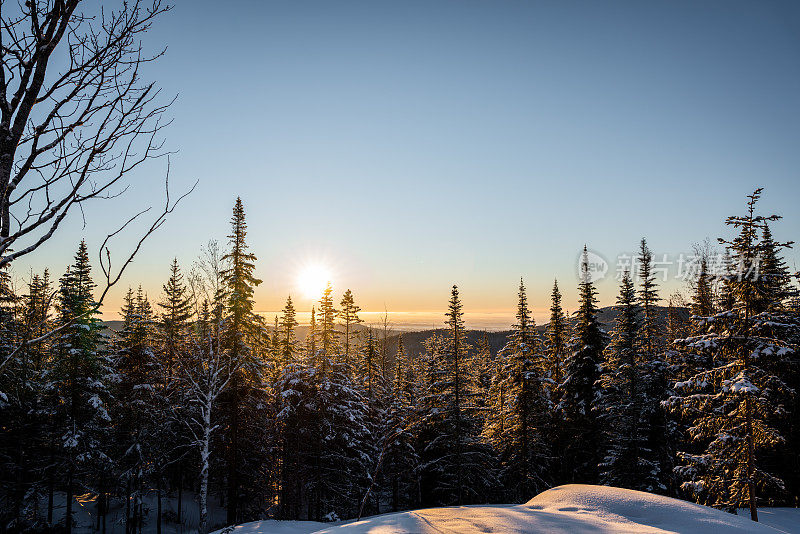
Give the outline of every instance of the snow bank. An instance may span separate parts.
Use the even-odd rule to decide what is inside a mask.
[[[691,503],[646,493],[616,488],[585,485],[569,485],[557,487],[544,492],[523,505],[511,506],[469,506],[428,509],[378,516],[317,531],[332,534],[429,534],[445,532],[452,533],[562,533],[567,534],[626,533],[661,533],[704,534],[712,532],[739,533],[775,533],[780,531],[765,525],[752,522],[748,518],[734,515]]]
[[[220,534],[224,532],[229,532],[232,534],[309,534],[317,531],[322,528],[330,525],[330,523],[322,523],[311,521],[294,521],[272,520],[263,520],[251,522],[236,526],[233,530],[224,529],[217,531],[211,534]]]
[[[714,532],[739,533],[778,532],[773,528],[751,521],[748,516],[737,516],[708,507],[662,496],[636,491],[612,487],[585,485],[566,485],[547,490],[521,506],[543,514],[562,514],[565,519],[584,521],[596,529],[587,529],[582,532],[676,532],[688,534]]]

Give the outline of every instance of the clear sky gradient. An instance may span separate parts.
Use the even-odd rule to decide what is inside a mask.
[[[538,320],[545,318],[553,277],[559,277],[568,309],[575,309],[577,256],[584,243],[613,262],[618,254],[633,251],[644,235],[657,255],[690,253],[693,243],[725,234],[724,217],[742,212],[746,194],[764,185],[763,210],[785,216],[773,231],[778,239],[800,239],[800,5],[796,2],[525,2],[521,1],[283,2],[175,0],[175,9],[161,19],[147,36],[147,47],[168,46],[167,55],[144,74],[158,81],[166,95],[178,95],[165,141],[172,150],[171,180],[176,192],[199,180],[198,187],[159,232],[149,240],[108,302],[106,316],[113,316],[128,285],[141,284],[157,300],[173,255],[188,269],[205,241],[226,238],[233,201],[240,194],[246,206],[251,250],[258,256],[257,309],[279,310],[305,263],[327,263],[338,295],[349,286],[364,310],[441,313],[453,283],[459,284],[467,312],[511,318],[519,276],[525,277]],[[47,264],[60,276],[82,235],[95,250],[109,226],[140,207],[159,202],[165,161],[138,172],[125,198],[95,204],[84,230],[79,215],[33,259],[14,265],[17,276]],[[613,276],[599,284],[601,304],[611,304],[617,292]],[[663,296],[683,285],[673,280],[662,291]],[[300,297],[300,309],[309,309],[311,301]],[[795,251],[788,256],[794,268],[799,257]]]

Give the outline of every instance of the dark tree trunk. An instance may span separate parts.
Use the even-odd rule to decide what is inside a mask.
[[[178,491],[177,514],[177,520],[178,524],[182,524],[182,508],[183,486],[183,464],[184,463],[180,462],[178,472]]]
[[[745,398],[745,404],[748,454],[747,461],[748,487],[749,506],[752,521],[758,522],[758,516],[756,500],[756,492],[754,480],[755,462],[752,423],[752,416],[749,398]]]
[[[131,515],[131,484],[130,479],[127,481],[126,492],[126,496],[125,519],[125,526],[126,534],[131,534],[132,530]]]
[[[53,526],[53,519],[54,497],[54,478],[51,469],[48,469],[48,499],[47,518],[47,522],[49,526]]]
[[[96,525],[96,530],[100,531],[102,513],[103,511],[103,495],[102,490],[98,493],[96,505],[96,512],[97,516]]]
[[[71,534],[72,530],[72,512],[73,490],[73,479],[74,469],[72,465],[70,465],[68,476],[66,502],[65,527],[65,531],[67,534]]]
[[[161,534],[162,530],[162,512],[161,477],[159,476],[157,480],[157,516],[156,533]]]
[[[239,405],[239,391],[236,383],[234,383],[232,389],[230,438],[228,456],[228,479],[227,496],[226,519],[227,525],[234,525],[237,521],[239,484],[238,479],[238,455]]]

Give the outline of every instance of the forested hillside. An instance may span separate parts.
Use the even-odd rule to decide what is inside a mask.
[[[119,328],[104,328],[99,320],[88,243],[80,242],[71,266],[64,273],[36,272],[18,292],[7,270],[2,272],[0,410],[0,511],[6,530],[41,530],[53,525],[54,494],[66,494],[66,518],[72,515],[76,495],[94,495],[98,528],[105,524],[104,512],[112,503],[125,502],[126,528],[132,532],[146,520],[162,524],[161,507],[146,510],[142,501],[196,492],[200,504],[200,531],[208,531],[208,497],[215,496],[227,512],[226,524],[261,518],[330,520],[420,507],[489,502],[523,502],[550,486],[573,482],[606,484],[684,498],[728,509],[763,501],[792,504],[800,493],[798,477],[798,305],[797,286],[769,229],[778,219],[757,214],[758,192],[750,196],[744,215],[728,218],[724,242],[730,260],[718,274],[703,260],[695,282],[690,309],[665,307],[652,271],[650,246],[642,239],[637,273],[625,273],[614,309],[597,309],[597,292],[588,275],[579,282],[580,306],[572,317],[565,317],[557,284],[552,289],[551,316],[546,326],[534,324],[524,283],[520,281],[515,324],[509,332],[466,331],[459,288],[453,285],[442,330],[391,335],[363,326],[352,290],[338,298],[329,284],[315,306],[307,335],[298,341],[296,311],[291,296],[274,324],[253,312],[256,256],[248,247],[244,203],[236,199],[227,243],[208,249],[199,264],[187,270],[167,260],[162,294],[153,297],[134,287],[127,291]]]

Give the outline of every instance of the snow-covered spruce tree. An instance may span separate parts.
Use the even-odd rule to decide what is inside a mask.
[[[177,490],[178,503],[177,520],[182,519],[182,500],[184,484],[184,474],[189,463],[182,445],[190,440],[185,427],[171,417],[170,403],[178,402],[182,394],[180,390],[183,385],[177,378],[178,369],[185,368],[186,364],[181,362],[181,358],[187,358],[190,354],[190,337],[193,331],[193,319],[199,303],[195,301],[178,263],[176,258],[171,262],[168,280],[162,287],[162,296],[158,304],[159,312],[156,321],[157,357],[160,369],[160,379],[154,382],[154,401],[159,400],[159,423],[157,437],[160,452],[162,456],[156,484],[160,494],[162,474],[169,482],[169,487]]]
[[[223,407],[220,411],[222,430],[221,434],[225,449],[225,472],[227,479],[226,524],[235,524],[251,516],[246,509],[251,505],[260,512],[259,492],[266,463],[264,431],[267,427],[262,420],[266,398],[266,391],[263,384],[265,362],[262,356],[264,328],[263,321],[253,310],[254,303],[253,296],[254,288],[262,282],[254,276],[256,256],[248,250],[246,241],[247,227],[242,200],[237,197],[233,210],[228,252],[223,258],[227,265],[221,273],[225,290],[224,318],[222,324],[222,340],[224,352],[229,360],[229,367],[235,370],[224,395]]]
[[[481,408],[484,409],[490,404],[490,393],[492,380],[496,372],[495,365],[496,367],[495,357],[492,352],[487,331],[483,332],[480,337],[476,349],[474,361],[475,367],[477,374],[477,382],[478,402]]]
[[[344,344],[343,351],[345,363],[352,365],[354,363],[352,359],[353,354],[357,349],[356,342],[359,336],[356,326],[364,321],[358,316],[358,312],[362,310],[356,305],[353,294],[350,289],[347,288],[340,303],[341,308],[338,312],[340,323],[343,329],[342,334]]]
[[[170,275],[166,283],[162,286],[163,296],[158,306],[161,311],[158,315],[158,331],[160,350],[163,360],[161,364],[165,367],[165,374],[168,378],[173,375],[173,368],[176,364],[176,360],[185,353],[187,340],[191,324],[193,307],[189,291],[176,258],[172,260],[170,267]]]
[[[798,297],[798,289],[792,285],[792,277],[781,252],[784,248],[789,248],[795,243],[791,242],[779,243],[774,240],[769,224],[766,220],[762,229],[759,254],[760,290],[757,297],[763,301],[757,307],[781,312],[787,311],[793,298]]]
[[[377,434],[378,422],[383,419],[383,406],[372,407],[353,377],[352,369],[343,362],[340,354],[337,359],[329,362],[329,371],[320,377],[321,431],[323,438],[319,466],[319,519],[331,520],[356,516],[361,506],[367,489],[374,473],[377,448],[380,438]]]
[[[383,461],[381,454],[384,444],[387,412],[391,398],[391,389],[392,383],[384,381],[380,364],[380,352],[378,342],[371,327],[368,330],[366,343],[361,347],[359,364],[354,373],[354,380],[364,397],[366,404],[365,408],[366,412],[365,424],[368,430],[369,440],[363,447],[369,449],[371,461],[370,466],[370,472],[374,478],[370,482],[370,486],[364,501],[360,506],[358,515],[380,513],[381,487],[376,487],[384,482]]]
[[[36,434],[35,426],[30,425],[42,421],[31,421],[37,396],[40,392],[41,376],[35,370],[34,357],[23,345],[22,350],[14,351],[25,338],[28,314],[25,305],[12,286],[10,275],[5,268],[0,268],[0,362],[7,363],[0,374],[0,461],[0,530],[23,531],[36,525],[36,518],[27,510],[30,500],[27,494],[32,488],[32,471],[39,467],[34,465],[36,451],[32,447]],[[39,277],[35,276],[30,285],[30,294],[34,294],[34,284],[38,284]]]
[[[357,370],[357,374],[368,399],[374,399],[382,393],[384,384],[381,379],[378,346],[371,326],[367,332],[367,337],[366,341],[361,349],[361,361]]]
[[[309,328],[305,342],[305,360],[308,365],[314,365],[316,361],[317,351],[317,340],[318,334],[315,305],[311,307]]]
[[[483,432],[496,451],[500,467],[499,476],[508,498],[513,502],[523,502],[542,491],[548,484],[549,461],[550,457],[548,439],[544,433],[547,427],[550,404],[541,373],[541,357],[534,321],[529,308],[524,284],[520,279],[516,320],[508,343],[502,350],[503,364],[495,377],[495,392],[499,393],[498,398],[493,398],[489,410],[494,413],[486,422]]]
[[[382,478],[384,487],[383,498],[389,501],[392,512],[410,508],[417,502],[417,485],[416,470],[419,464],[419,459],[415,446],[415,413],[410,394],[408,367],[408,361],[401,336],[399,336],[397,351],[395,355],[395,372],[394,381],[388,396],[382,428],[380,456]]]
[[[638,339],[639,346],[638,351],[642,358],[637,367],[641,377],[640,386],[643,397],[641,405],[642,425],[638,428],[646,440],[645,453],[652,462],[649,479],[641,481],[642,487],[652,487],[648,491],[665,493],[674,488],[673,475],[675,448],[677,438],[675,422],[669,419],[661,401],[672,394],[667,376],[668,368],[665,343],[663,336],[664,328],[659,323],[657,305],[660,300],[656,279],[653,270],[652,254],[647,245],[646,238],[640,240],[639,271],[638,305],[641,312],[641,321]]]
[[[54,418],[56,411],[54,404],[61,401],[49,393],[54,337],[43,337],[54,328],[52,283],[47,268],[42,275],[34,275],[28,285],[28,292],[20,303],[20,308],[13,306],[15,296],[0,279],[1,301],[13,310],[18,308],[20,313],[9,315],[0,311],[3,316],[0,322],[18,338],[17,351],[13,361],[0,374],[0,392],[5,392],[7,405],[0,401],[0,420],[5,421],[6,432],[0,433],[3,441],[0,448],[4,464],[10,460],[10,481],[4,473],[1,487],[15,490],[12,497],[4,500],[12,504],[13,524],[6,524],[6,528],[22,531],[53,528],[54,493],[57,474],[54,460],[60,451],[60,435],[55,434],[58,427]],[[46,499],[47,506],[45,515],[40,512],[41,498]],[[21,342],[42,338],[39,342],[27,345]]]
[[[460,504],[485,501],[488,487],[492,487],[493,480],[491,452],[480,436],[482,422],[475,397],[475,371],[469,358],[463,318],[463,308],[457,287],[453,286],[446,316],[447,331],[442,346],[434,347],[435,353],[428,356],[428,388],[420,402],[421,406],[420,436],[421,444],[421,491],[424,505]]]
[[[72,532],[74,496],[85,491],[98,492],[95,484],[110,467],[107,446],[111,441],[108,434],[110,419],[107,409],[110,366],[103,349],[102,328],[93,294],[94,283],[91,277],[91,270],[86,243],[82,241],[72,264],[60,280],[58,294],[58,323],[64,327],[55,343],[52,367],[49,374],[48,393],[52,396],[48,404],[53,410],[53,419],[56,425],[55,433],[59,438],[56,462],[62,490],[67,494],[65,521],[65,531]]]
[[[321,351],[321,355],[322,371],[325,371],[324,366],[327,361],[339,356],[338,351],[338,332],[336,328],[335,320],[337,315],[337,311],[334,306],[333,295],[333,291],[330,282],[328,282],[318,303],[317,316],[317,349]]]
[[[292,364],[283,369],[275,389],[281,403],[278,415],[278,436],[281,449],[281,478],[279,498],[279,513],[285,517],[313,519],[317,520],[353,517],[357,514],[363,494],[367,487],[371,464],[369,446],[371,439],[367,423],[367,402],[351,378],[352,371],[343,363],[329,360],[316,367],[310,367],[303,364]]]
[[[702,319],[713,315],[716,311],[717,300],[714,293],[715,276],[710,272],[707,254],[703,253],[700,259],[699,271],[693,283],[691,301],[689,305],[690,317],[685,329],[686,334],[678,339],[703,335],[707,330],[706,324]],[[670,380],[681,383],[688,380],[696,375],[713,367],[713,353],[701,347],[690,348],[673,343],[666,351],[666,356],[669,363],[668,372]],[[671,422],[675,425],[676,439],[676,446],[682,453],[701,454],[706,446],[701,441],[693,442],[687,439],[688,429],[694,424],[694,414],[683,414],[680,410],[667,406]],[[703,392],[708,393],[712,391],[712,385],[707,383],[694,385],[695,393]],[[708,492],[699,492],[695,494],[696,501],[706,504],[710,503]],[[695,464],[693,477],[699,478],[699,472],[703,470],[701,464]],[[684,495],[691,495],[692,491],[684,484]],[[685,481],[677,480],[678,484]]]
[[[279,488],[277,514],[279,518],[296,520],[304,518],[309,519],[315,517],[314,507],[317,501],[309,490],[315,478],[314,462],[318,454],[320,418],[317,403],[318,376],[315,368],[303,362],[295,362],[287,365],[282,368],[275,386],[275,391],[278,408],[276,419],[277,443],[280,451],[278,477]]]
[[[705,317],[712,315],[714,311],[714,300],[712,282],[712,278],[709,272],[708,259],[704,254],[700,259],[700,265],[698,275],[694,285],[693,298],[691,308],[691,313],[696,316]]]
[[[160,487],[161,477],[166,449],[166,433],[164,413],[168,405],[166,397],[164,360],[155,354],[156,335],[154,313],[147,297],[140,286],[135,294],[130,288],[125,297],[122,310],[123,325],[114,342],[114,366],[117,378],[113,391],[112,413],[114,417],[115,478],[123,485],[126,506],[125,511],[126,530],[134,530],[144,522],[143,499],[148,489],[154,486]],[[101,488],[100,494],[105,495],[107,488]]]
[[[550,320],[546,328],[544,365],[545,369],[544,377],[550,379],[550,391],[551,399],[558,400],[558,388],[562,382],[564,365],[568,352],[568,345],[570,337],[569,323],[562,307],[562,297],[556,280],[553,285],[551,296]]]
[[[638,259],[639,270],[638,274],[639,282],[638,299],[641,310],[641,329],[640,338],[643,351],[647,360],[653,359],[660,351],[662,343],[657,322],[656,307],[660,299],[653,270],[652,253],[647,245],[646,239],[642,238],[640,244],[640,253]]]
[[[594,483],[598,480],[597,469],[600,458],[599,441],[599,426],[592,408],[597,389],[597,381],[599,377],[606,337],[597,320],[596,291],[589,274],[587,249],[584,247],[579,288],[579,305],[576,313],[573,336],[570,342],[569,353],[565,362],[564,374],[565,378],[560,386],[562,393],[559,408],[563,414],[566,437],[561,453],[562,480],[571,482]]]
[[[281,368],[287,365],[294,363],[297,357],[298,351],[295,329],[299,324],[296,319],[296,312],[290,295],[288,296],[278,325],[279,333],[279,359]]]
[[[800,341],[800,310],[796,306],[800,295],[787,266],[781,251],[792,246],[793,242],[775,242],[769,224],[765,221],[761,236],[759,269],[761,286],[757,298],[761,301],[757,308],[767,310],[773,317],[774,326],[770,334],[778,336],[794,348],[794,352],[774,361],[768,370],[781,378],[793,394],[786,402],[787,417],[777,419],[774,424],[785,440],[783,446],[762,453],[763,463],[782,475],[787,491],[768,493],[764,496],[793,506],[800,498],[800,394],[800,358],[797,351]]]
[[[650,492],[664,491],[658,476],[660,468],[656,455],[648,444],[650,421],[648,417],[648,404],[659,403],[657,399],[650,399],[648,390],[647,361],[639,339],[641,326],[640,308],[637,302],[635,287],[627,270],[622,279],[616,306],[618,312],[609,344],[606,348],[602,374],[598,382],[599,387],[595,407],[602,428],[605,455],[600,465],[600,482],[604,484]]]
[[[49,371],[52,363],[52,350],[54,339],[43,337],[52,330],[53,320],[52,314],[54,293],[48,269],[44,268],[42,276],[34,275],[28,286],[28,294],[24,300],[23,338],[27,340],[40,339],[37,343],[25,346],[19,345],[23,354],[23,368],[30,369],[24,376],[25,391],[29,394],[27,398],[28,406],[24,417],[22,429],[27,427],[30,432],[20,443],[28,460],[23,468],[28,475],[30,484],[26,491],[27,504],[23,508],[23,513],[34,513],[29,516],[32,527],[40,522],[38,512],[38,496],[46,494],[50,505],[53,485],[44,481],[53,479],[49,476],[52,466],[50,461],[53,455],[53,422],[50,417],[54,411],[46,403]],[[52,526],[52,507],[48,506],[49,515],[48,526]]]
[[[550,319],[546,326],[544,340],[544,357],[542,361],[542,375],[546,382],[546,389],[550,402],[554,405],[549,419],[550,423],[547,434],[550,438],[551,449],[554,454],[553,458],[558,460],[552,463],[551,474],[554,483],[564,483],[572,481],[572,472],[564,462],[561,453],[570,442],[572,433],[566,426],[563,406],[560,401],[563,395],[561,388],[563,382],[571,335],[571,327],[562,305],[562,297],[557,280],[554,280],[551,296]]]
[[[784,449],[783,472],[787,474],[785,478],[788,493],[787,504],[800,502],[800,360],[797,349],[800,345],[800,328],[789,339],[795,349],[790,362],[787,383],[794,393],[789,408],[788,432],[786,432],[786,445]],[[796,293],[789,300],[786,307],[790,318],[795,324],[800,323],[800,295]]]
[[[758,188],[748,199],[746,215],[728,217],[725,223],[739,232],[732,240],[720,239],[730,253],[732,269],[724,276],[725,298],[719,302],[733,304],[708,317],[695,317],[697,335],[674,341],[680,350],[707,354],[708,367],[675,384],[676,393],[664,403],[692,422],[688,430],[689,438],[703,448],[701,453],[683,452],[679,455],[685,464],[675,469],[684,482],[683,487],[711,504],[730,509],[748,502],[752,519],[757,520],[757,490],[784,486],[780,479],[764,470],[759,460],[761,451],[780,445],[783,439],[773,422],[784,415],[790,392],[783,380],[773,372],[777,362],[790,356],[795,348],[788,343],[796,326],[786,321],[764,297],[765,280],[759,276],[759,259],[765,245],[758,238],[765,224],[779,217],[757,215],[755,209],[762,190]]]

